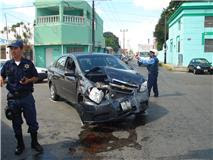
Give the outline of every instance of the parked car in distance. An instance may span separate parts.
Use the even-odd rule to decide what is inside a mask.
[[[137,59],[138,66],[142,66],[143,65],[140,61],[140,58],[147,58],[148,60],[149,56],[149,52],[147,51],[143,51],[145,52],[139,52],[139,56],[138,54]]]
[[[40,67],[36,67],[36,69],[38,73],[38,82],[41,82],[45,79],[47,79],[47,69],[45,68]]]
[[[0,59],[0,70],[1,70],[3,66],[6,62],[8,60],[4,59]]]
[[[213,70],[212,63],[208,62],[209,61],[204,58],[195,58],[191,60],[188,66],[188,70],[189,72],[193,72],[195,74],[202,73],[206,73],[208,72],[212,74]]]
[[[147,82],[144,77],[135,71],[130,69],[129,66],[124,63],[113,55],[101,53],[76,53],[74,54],[68,54],[61,57],[48,68],[48,80],[51,99],[56,100],[61,97],[73,104],[78,112],[84,124],[100,123],[122,119],[131,114],[143,114],[148,107],[149,98],[147,88]]]

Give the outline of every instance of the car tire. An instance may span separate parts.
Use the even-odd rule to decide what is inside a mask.
[[[194,74],[197,74],[197,70],[195,68],[193,71]]]
[[[138,61],[138,65],[140,68],[141,65]]]
[[[56,101],[60,98],[59,97],[56,92],[55,86],[51,83],[49,89],[50,87],[50,98],[55,101]]]

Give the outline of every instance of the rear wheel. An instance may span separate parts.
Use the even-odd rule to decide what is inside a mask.
[[[52,100],[56,101],[60,98],[59,97],[56,92],[55,86],[51,83],[50,86],[50,96]]]

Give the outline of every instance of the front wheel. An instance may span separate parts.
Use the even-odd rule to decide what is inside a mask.
[[[194,74],[197,74],[197,70],[195,68],[193,71]]]
[[[50,98],[55,101],[56,101],[60,98],[59,97],[56,92],[55,86],[52,84],[50,84]]]

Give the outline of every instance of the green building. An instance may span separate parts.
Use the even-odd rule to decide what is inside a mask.
[[[35,4],[36,10],[36,18],[34,30],[34,51],[35,55],[34,59],[36,66],[43,67],[47,67],[55,60],[60,56],[65,53],[80,52],[90,52],[92,48],[92,9],[90,5],[86,2],[81,0],[77,1],[57,0],[36,0]],[[103,20],[95,13],[95,48],[96,52],[102,52],[105,47],[105,41],[103,35]]]
[[[178,66],[187,66],[192,58],[206,58],[208,61],[213,62],[213,2],[184,2],[177,10],[168,20],[169,32],[169,38],[167,42],[167,63],[169,63]]]

